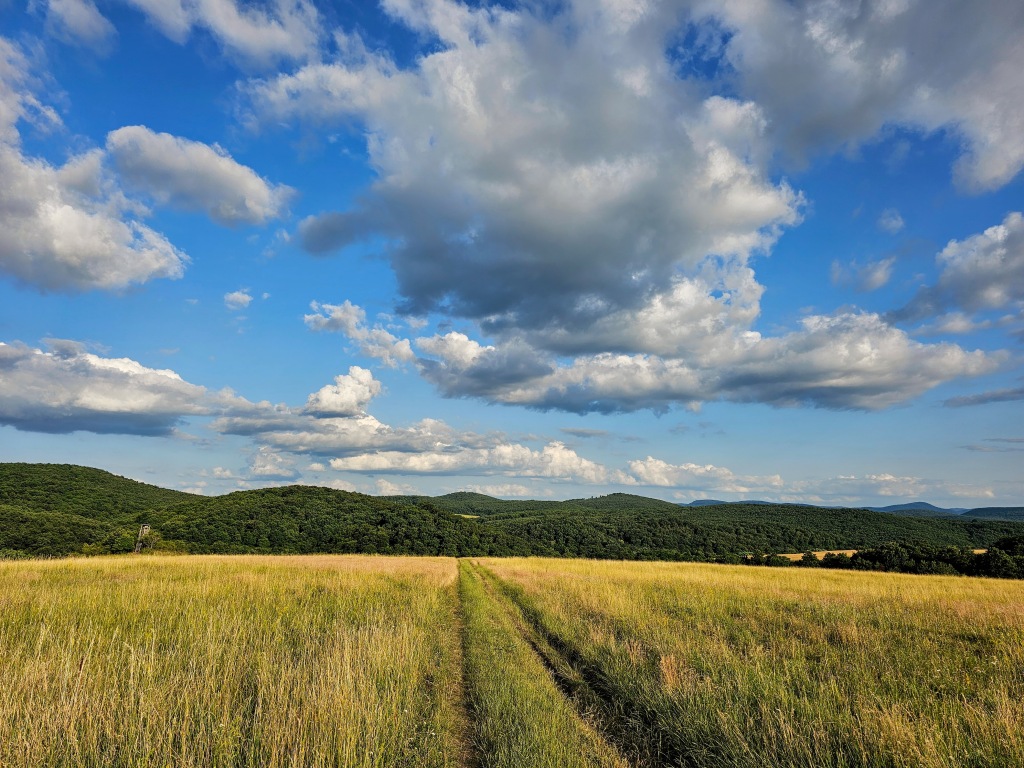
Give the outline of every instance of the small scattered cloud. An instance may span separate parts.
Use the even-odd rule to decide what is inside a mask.
[[[784,484],[780,475],[762,476],[746,476],[738,475],[728,468],[707,464],[702,465],[694,463],[674,464],[649,456],[645,459],[630,461],[629,466],[630,471],[639,483],[644,485],[687,489],[703,492],[715,491],[742,494],[756,492],[779,492]]]
[[[885,472],[863,475],[842,475],[822,480],[796,482],[788,484],[788,489],[793,493],[810,495],[832,503],[861,503],[873,497],[909,501],[913,500],[949,498],[982,500],[994,498],[995,493],[991,487],[969,483],[961,483],[945,480],[896,475]]]
[[[418,495],[416,487],[410,484],[402,483],[396,483],[385,478],[377,478],[374,483],[377,494],[383,496],[395,496]]]
[[[506,484],[489,484],[481,485],[475,484],[466,486],[465,490],[490,496],[500,498],[512,497],[519,498],[536,497],[543,494],[525,485],[512,483]]]
[[[586,439],[607,437],[611,434],[607,430],[597,429],[575,428],[561,428],[561,432],[574,437]]]
[[[412,362],[415,358],[409,340],[398,338],[378,324],[370,328],[366,323],[366,314],[363,309],[347,300],[341,305],[324,304],[314,301],[309,305],[314,313],[303,316],[306,326],[312,330],[341,333],[356,344],[362,354],[379,359],[387,367],[394,367],[402,363]]]
[[[260,446],[250,458],[249,465],[249,478],[255,480],[293,480],[299,477],[299,473],[295,467],[295,462],[294,458],[277,452],[267,446]]]
[[[252,295],[249,293],[249,289],[241,289],[236,291],[230,292],[224,295],[224,304],[230,310],[235,311],[244,309],[248,307],[253,299]]]
[[[374,474],[388,472],[403,474],[468,475],[480,474],[487,475],[513,474],[520,477],[533,477],[593,484],[603,484],[614,478],[612,473],[600,464],[584,458],[562,443],[552,442],[537,451],[521,444],[499,442],[489,447],[477,448],[461,448],[444,451],[431,450],[413,453],[394,451],[380,451],[331,460],[330,465],[334,470]]]
[[[879,260],[861,264],[856,261],[844,264],[838,261],[833,261],[831,269],[831,280],[833,284],[850,287],[860,292],[868,292],[876,290],[886,285],[892,277],[892,270],[896,260],[893,255]]]
[[[881,230],[894,235],[898,233],[904,229],[905,223],[899,211],[894,208],[888,208],[881,213],[877,221],[877,225]]]
[[[964,449],[972,452],[989,453],[997,453],[1020,452],[1024,452],[1024,447],[1016,446],[997,446],[973,444],[960,446]]]

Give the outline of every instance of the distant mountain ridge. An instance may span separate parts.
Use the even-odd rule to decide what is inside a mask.
[[[988,508],[975,516],[944,514],[924,506],[893,512],[757,502],[679,504],[625,493],[568,500],[505,500],[463,491],[439,496],[372,496],[313,486],[293,486],[232,492],[221,496],[201,496],[160,488],[84,466],[0,463],[0,557],[132,552],[141,523],[153,527],[144,544],[153,548],[186,553],[358,553],[476,556],[532,555],[644,560],[717,560],[752,553],[795,552],[876,547],[889,542],[921,543],[934,547],[983,548],[1004,537],[1024,535],[1024,515],[1013,521],[998,517],[1024,512],[1021,508]]]
[[[679,503],[684,507],[697,507],[727,504],[756,505],[790,505],[832,509],[862,509],[893,514],[907,514],[915,516],[960,516],[966,518],[1002,519],[1007,520],[1024,520],[1024,507],[949,508],[942,508],[927,502],[920,501],[884,506],[858,506],[858,507],[804,504],[793,502],[774,502],[759,500],[747,500],[732,502],[709,499],[698,499],[688,503]]]

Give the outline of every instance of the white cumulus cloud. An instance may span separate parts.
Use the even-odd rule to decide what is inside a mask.
[[[224,302],[226,307],[230,310],[240,310],[248,307],[253,300],[253,296],[250,294],[248,289],[241,289],[236,291],[230,292],[224,295]]]
[[[271,184],[251,169],[235,161],[221,148],[163,133],[157,133],[144,126],[125,126],[107,135],[106,147],[119,173],[130,184],[161,202],[204,212],[217,222],[225,225],[260,224],[284,214],[287,203],[293,192],[289,187]]]
[[[362,354],[379,359],[387,366],[393,367],[401,363],[411,362],[415,358],[409,340],[398,338],[378,324],[372,327],[366,326],[366,311],[346,300],[341,305],[323,304],[315,301],[311,303],[312,313],[304,316],[305,325],[312,330],[341,333],[357,344]]]
[[[230,53],[252,64],[269,65],[278,60],[302,60],[314,55],[320,38],[321,17],[310,0],[274,0],[259,5],[231,0],[123,0],[142,12],[157,28],[174,41],[184,43],[194,29],[202,29],[209,33]]]
[[[1017,107],[1024,99],[1024,48],[1019,43],[1024,26],[1024,7],[1016,0],[994,0],[985,4],[985,12],[956,0],[911,0],[873,3],[772,0],[696,2],[693,22],[704,29],[708,45],[691,53],[705,64],[728,63],[743,95],[758,102],[768,118],[774,140],[795,157],[868,141],[887,126],[903,126],[926,132],[944,129],[962,138],[964,150],[953,172],[966,188],[977,191],[1002,187],[1024,168],[1024,113]]]
[[[526,347],[511,352],[466,338],[436,337],[418,343],[436,358],[420,361],[421,372],[448,396],[476,396],[494,402],[581,412],[608,412],[644,409],[664,410],[675,404],[694,405],[707,401],[763,402],[781,406],[809,405],[824,408],[877,410],[905,402],[950,379],[992,372],[1002,358],[979,351],[969,352],[953,344],[922,344],[870,312],[804,318],[801,329],[775,338],[727,327],[700,337],[700,342],[684,357],[674,358],[645,354],[601,353],[578,356],[568,363],[540,358]],[[519,365],[506,362],[510,357],[523,360]]]
[[[891,278],[896,257],[888,257],[863,264],[854,261],[846,266],[837,261],[832,262],[831,279],[834,284],[850,286],[859,291],[866,292],[877,290],[887,284]]]
[[[99,433],[170,435],[186,417],[248,412],[252,405],[227,390],[218,392],[184,381],[175,371],[150,368],[128,358],[107,358],[88,352],[81,344],[51,339],[49,351],[0,341],[0,423],[28,431],[66,433],[81,430]]]
[[[475,8],[444,1],[426,3],[388,3],[385,8],[405,25],[437,38],[440,44],[405,70],[382,55],[368,52],[357,38],[343,35],[339,58],[251,85],[256,112],[266,119],[359,120],[365,124],[370,162],[380,177],[354,208],[305,221],[298,234],[308,249],[318,252],[339,248],[373,234],[383,234],[395,245],[387,252],[405,299],[402,309],[419,315],[437,310],[482,321],[488,329],[564,328],[575,332],[611,312],[634,309],[665,289],[679,273],[695,274],[709,254],[741,262],[775,242],[782,228],[798,221],[802,198],[785,183],[772,181],[764,170],[766,121],[755,103],[716,96],[702,98],[676,75],[664,53],[678,13],[666,7],[639,13],[628,22],[592,4],[568,4],[551,14],[532,8]]]
[[[508,474],[520,477],[539,477],[600,484],[609,481],[610,473],[603,465],[581,457],[561,443],[551,442],[538,451],[517,443],[503,443],[484,448],[462,448],[445,451],[426,451],[414,452],[382,451],[332,459],[329,465],[336,470],[370,473],[379,472],[393,472],[407,474]]]
[[[640,484],[652,486],[670,487],[705,492],[715,491],[741,494],[755,492],[765,492],[778,493],[784,486],[784,482],[780,475],[762,476],[740,476],[727,468],[710,464],[703,465],[694,463],[672,464],[648,455],[647,459],[630,461],[629,468]]]
[[[905,223],[901,215],[897,209],[890,208],[883,211],[880,215],[877,222],[878,226],[884,231],[890,234],[896,234],[904,229]]]
[[[367,406],[373,398],[380,394],[382,387],[381,383],[374,378],[372,372],[358,366],[351,366],[347,375],[339,375],[335,377],[334,384],[325,386],[308,397],[304,412],[314,415],[328,417],[347,416],[355,416],[364,413]]]
[[[922,288],[907,305],[893,314],[897,320],[913,320],[932,317],[959,310],[974,313],[1007,308],[1024,309],[1024,216],[1019,212],[1011,212],[1004,218],[1003,222],[962,240],[951,240],[935,259],[941,272],[936,283]]]
[[[294,464],[294,459],[289,456],[281,454],[266,446],[260,446],[250,458],[249,465],[249,474],[251,478],[261,480],[293,480],[299,477],[299,473]]]
[[[179,278],[189,258],[158,233],[141,222],[146,209],[126,198],[103,168],[104,154],[97,149],[79,154],[58,165],[23,154],[18,126],[21,121],[44,125],[60,125],[56,113],[33,96],[28,62],[18,46],[0,37],[0,233],[0,270],[19,281],[45,291],[77,291],[93,289],[117,289],[159,278]]]

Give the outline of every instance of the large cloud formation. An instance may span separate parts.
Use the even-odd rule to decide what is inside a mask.
[[[307,218],[299,227],[299,239],[310,252],[328,252],[373,237],[383,244],[398,281],[402,313],[460,318],[472,328],[416,340],[419,370],[446,395],[581,412],[664,408],[716,399],[874,409],[905,402],[943,381],[992,371],[999,360],[949,344],[921,344],[877,314],[851,312],[807,317],[801,328],[771,339],[755,330],[762,292],[752,261],[802,216],[803,198],[772,170],[780,154],[797,159],[870,140],[886,126],[954,132],[964,143],[956,173],[967,188],[988,189],[1009,181],[1024,162],[1019,104],[1021,50],[1013,31],[1024,27],[1019,4],[998,3],[986,14],[916,2],[860,3],[745,2],[703,3],[567,3],[555,9],[471,7],[447,0],[385,2],[391,17],[432,42],[426,52],[405,68],[351,34],[339,33],[337,57],[250,85],[255,115],[265,120],[362,123],[376,180],[349,209]],[[355,323],[345,304],[315,305],[309,327],[343,332],[370,355],[382,357],[404,341]],[[873,290],[888,281],[891,263],[880,262],[856,281]],[[947,37],[964,33],[967,44],[948,46]],[[409,362],[405,346],[389,362]]]
[[[333,469],[365,473],[508,475],[597,483],[624,478],[555,440],[536,450],[499,434],[483,435],[456,430],[441,421],[427,419],[407,427],[391,427],[365,412],[382,388],[370,371],[356,366],[309,396],[304,407],[248,401],[228,390],[214,391],[186,381],[172,370],[149,368],[132,359],[104,357],[90,352],[79,342],[50,339],[47,350],[0,342],[0,424],[27,431],[62,433],[80,431],[151,436],[173,436],[190,418],[213,418],[211,429],[220,434],[251,438],[256,444],[249,472],[256,479],[285,480],[298,478],[294,456],[302,454],[328,458]]]
[[[304,221],[299,233],[312,251],[343,246],[370,233],[381,233],[393,243],[389,253],[408,312],[443,311],[480,320],[486,328],[581,329],[611,311],[640,307],[671,284],[680,270],[693,272],[711,255],[720,261],[741,263],[776,240],[781,227],[798,221],[800,197],[784,183],[769,181],[763,169],[765,120],[756,104],[717,96],[706,98],[677,78],[663,51],[676,12],[666,11],[624,19],[601,5],[570,7],[554,16],[434,2],[385,5],[402,23],[439,40],[441,49],[420,58],[413,69],[401,70],[387,58],[366,51],[356,39],[345,39],[345,55],[335,63],[311,65],[252,87],[257,107],[265,115],[323,120],[361,119],[367,127],[369,158],[380,179],[353,210]]]
[[[512,337],[496,344],[484,344],[457,330],[413,340],[421,354],[415,360],[420,373],[448,397],[477,397],[490,402],[575,412],[664,411],[674,405],[698,406],[705,401],[763,402],[779,406],[807,406],[840,409],[880,410],[909,400],[948,380],[963,376],[975,376],[994,371],[1005,357],[997,353],[969,352],[952,343],[923,344],[871,312],[805,317],[799,330],[774,338],[725,321],[676,326],[669,315],[664,324],[623,322],[616,332],[655,349],[672,339],[677,351],[671,354],[611,352],[581,353],[568,360],[544,351],[522,337]],[[307,325],[349,334],[359,343],[366,335],[364,326],[330,322],[328,315],[307,315]],[[389,335],[389,348],[405,348],[409,341]],[[346,315],[365,316],[359,308],[348,305]]]
[[[321,476],[318,482],[351,487],[349,482],[336,476],[322,477],[326,470],[370,476],[392,475],[474,476],[531,479],[575,484],[668,489],[681,499],[715,492],[741,497],[753,494],[774,499],[848,503],[866,495],[920,497],[929,494],[983,498],[994,494],[987,487],[887,474],[847,476],[818,481],[785,481],[778,475],[743,475],[726,467],[690,461],[676,464],[651,456],[629,461],[623,470],[609,467],[580,455],[559,440],[534,440],[536,447],[501,434],[480,434],[458,430],[440,421],[427,419],[405,427],[386,425],[365,411],[382,388],[370,371],[355,366],[309,396],[304,407],[249,401],[228,390],[215,391],[186,381],[172,370],[150,368],[132,359],[105,357],[88,351],[81,343],[49,338],[44,349],[0,342],[0,424],[36,432],[65,433],[81,430],[97,433],[151,436],[174,436],[193,419],[206,419],[214,433],[250,438],[253,448],[246,477],[254,482],[289,482],[303,480],[301,456],[312,457],[307,470]],[[498,484],[494,491],[521,495],[533,492],[521,485]]]

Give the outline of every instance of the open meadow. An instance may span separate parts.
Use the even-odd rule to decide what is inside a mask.
[[[456,565],[450,558],[305,557],[130,557],[0,563],[0,754],[1,766],[455,766],[461,762],[460,642],[457,630]]]
[[[129,556],[0,563],[0,767],[37,766],[521,766],[1005,766],[1024,765],[1024,582],[989,579],[682,564],[536,559],[476,559],[348,556]]]

